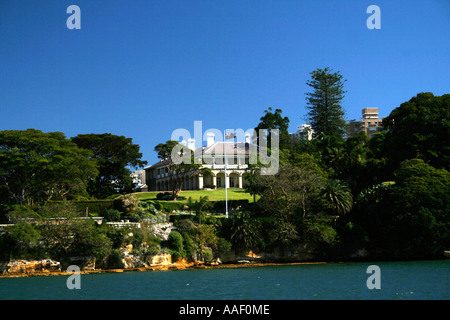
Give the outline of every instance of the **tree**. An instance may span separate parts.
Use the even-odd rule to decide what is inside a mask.
[[[109,133],[103,134],[81,134],[71,138],[73,142],[83,149],[90,150],[93,154],[91,158],[97,162],[99,170],[99,174],[96,179],[91,181],[88,187],[89,194],[98,198],[104,198],[112,194],[119,193],[129,193],[134,191],[134,185],[131,176],[131,172],[128,167],[138,168],[147,164],[148,162],[141,160],[143,154],[139,152],[140,146],[132,143],[132,139],[121,136],[113,135]]]
[[[46,201],[52,199],[62,199],[70,194],[84,194],[88,182],[98,174],[95,162],[89,159],[91,155],[89,151],[81,149],[67,138],[60,132],[52,132],[46,133],[33,129],[29,129],[24,131],[14,130],[0,132],[0,197],[4,203],[27,204]]]
[[[292,214],[298,213],[300,219],[306,218],[316,198],[319,189],[323,187],[324,181],[323,172],[314,170],[314,164],[306,164],[295,166],[288,164],[283,164],[280,168],[279,172],[275,175],[267,176],[259,176],[264,186],[259,203],[260,207],[264,210],[283,219],[289,219]],[[304,163],[308,162],[305,159]]]
[[[39,230],[41,231],[42,241],[50,256],[58,260],[65,259],[71,256],[88,256],[105,257],[112,247],[112,241],[103,234],[97,229],[96,224],[92,219],[82,219],[81,214],[73,203],[69,202],[62,202],[60,203],[48,203],[40,208],[39,213],[42,218],[39,225]]]
[[[264,111],[265,115],[260,118],[260,122],[255,129],[255,133],[257,140],[259,146],[261,143],[261,139],[265,139],[266,147],[271,148],[271,143],[272,135],[275,134],[274,128],[278,130],[279,147],[282,149],[286,147],[289,144],[290,138],[288,131],[289,123],[290,121],[288,117],[282,117],[282,109],[276,109],[274,113],[271,107]],[[266,130],[267,135],[260,137],[259,134],[259,130]]]
[[[395,171],[395,181],[383,183],[364,190],[356,198],[354,207],[351,213],[339,220],[340,237],[349,241],[345,243],[346,247],[359,243],[355,249],[363,247],[367,249],[372,258],[406,259],[417,258],[421,259],[442,257],[443,251],[448,249],[450,245],[450,193],[450,173],[444,169],[437,169],[427,164],[422,159],[410,159],[401,163],[399,169]]]
[[[18,223],[8,226],[0,236],[0,261],[6,260],[12,258],[35,259],[38,257],[42,257],[42,249],[39,245],[41,238],[40,231],[35,227],[29,223],[20,221]]]
[[[201,224],[192,229],[190,233],[192,235],[192,239],[195,244],[198,260],[202,260],[205,258],[209,258],[207,252],[208,252],[207,247],[216,248],[217,242],[217,236],[215,233],[215,229],[213,225]]]
[[[205,212],[213,208],[213,204],[209,201],[209,197],[207,196],[200,196],[199,200],[196,200],[194,204],[193,205],[194,211],[195,209],[196,216],[199,220],[200,225],[201,221],[205,219]]]
[[[386,149],[388,156],[393,168],[396,169],[403,160],[414,158],[420,158],[436,168],[444,168],[450,171],[450,94],[446,94],[441,96],[435,96],[430,92],[418,94],[392,111],[388,117],[383,119],[383,125],[388,131],[386,138]]]
[[[171,232],[168,237],[168,244],[169,248],[177,252],[183,256],[184,256],[183,242],[183,238],[181,234],[177,231],[171,231]]]
[[[324,188],[320,192],[321,197],[324,201],[325,207],[329,209],[336,215],[349,213],[352,207],[353,203],[353,196],[350,189],[343,181],[334,179],[329,179]]]
[[[195,163],[193,153],[190,149],[176,141],[169,140],[165,143],[161,143],[156,146],[154,150],[158,153],[158,158],[164,163],[162,163],[168,171],[169,179],[169,184],[171,188],[173,198],[176,199],[181,191],[183,183],[186,179],[199,174],[208,170],[207,168],[201,169],[201,164]],[[171,156],[175,153],[174,157]]]
[[[261,239],[261,235],[260,226],[258,220],[252,218],[249,212],[246,211],[242,212],[238,212],[232,216],[230,226],[231,236],[230,240],[236,250],[240,252],[244,252],[248,250],[253,250],[257,248],[258,244]]]
[[[345,180],[350,185],[351,189],[357,193],[364,187],[368,187],[376,183],[376,172],[374,170],[373,161],[370,161],[368,166],[368,155],[370,151],[369,146],[369,136],[364,132],[360,132],[354,136],[347,139],[344,143],[338,157],[337,157],[333,167],[337,179]]]
[[[342,108],[341,104],[346,92],[343,88],[345,81],[339,71],[335,73],[331,73],[331,68],[317,69],[311,73],[311,80],[307,80],[307,85],[313,89],[314,92],[306,93],[307,107],[308,111],[307,118],[312,129],[314,137],[318,137],[322,134],[330,136],[342,137],[345,132],[346,124],[344,117],[345,114]]]
[[[418,254],[424,256],[441,255],[450,245],[450,173],[444,169],[437,169],[427,164],[422,159],[411,159],[401,163],[400,168],[396,171],[395,184],[392,189],[392,196],[391,200],[393,220],[391,224],[395,228],[390,236],[395,239],[402,252],[412,255]]]

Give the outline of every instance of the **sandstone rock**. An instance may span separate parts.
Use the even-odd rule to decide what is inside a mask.
[[[133,249],[133,245],[131,244],[129,244],[126,246],[126,250],[130,253],[131,253]]]
[[[61,267],[59,262],[53,261],[49,259],[42,260],[35,261],[19,260],[12,260],[7,263],[2,265],[2,273],[15,274],[25,274],[42,273],[59,272],[61,271]]]
[[[163,239],[164,240],[168,240],[168,237],[173,227],[173,223],[157,223],[159,224],[155,224],[151,225],[150,230],[154,235]]]
[[[152,257],[151,261],[151,265],[153,266],[156,265],[167,265],[172,264],[172,258],[170,254],[159,254],[161,255],[156,255]]]

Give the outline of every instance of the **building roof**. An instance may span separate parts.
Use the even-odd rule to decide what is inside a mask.
[[[209,147],[205,147],[203,151],[203,155],[225,155],[229,156],[240,155],[248,155],[250,150],[250,144],[245,142],[217,142]]]
[[[194,152],[194,156],[199,158],[205,156],[209,157],[215,155],[219,156],[224,155],[229,156],[233,156],[237,155],[242,156],[248,155],[252,147],[257,149],[257,146],[246,142],[217,142],[208,147],[203,147],[197,148]],[[152,165],[145,167],[144,170],[152,168],[152,169],[162,167],[168,164],[169,160],[160,160],[160,161]]]

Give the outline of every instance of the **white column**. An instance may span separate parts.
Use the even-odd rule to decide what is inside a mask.
[[[243,181],[242,177],[242,173],[240,173],[238,179],[238,186],[241,190],[243,186],[242,181]]]
[[[218,187],[217,184],[217,177],[218,176],[214,175],[213,174],[212,179],[213,188],[217,188]]]
[[[200,175],[198,177],[198,189],[201,189],[199,190],[203,189],[203,177],[204,176]]]

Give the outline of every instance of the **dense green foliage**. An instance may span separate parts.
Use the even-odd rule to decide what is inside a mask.
[[[313,91],[306,94],[307,98],[307,106],[308,112],[307,116],[315,137],[320,137],[321,135],[342,137],[345,132],[346,123],[344,117],[344,112],[342,108],[341,103],[345,95],[343,77],[340,72],[332,73],[330,68],[314,70],[311,74],[311,80],[307,80],[307,85],[311,87]]]
[[[282,117],[281,112],[282,114],[282,109],[276,109],[274,113],[271,107],[264,111],[265,115],[260,118],[260,122],[255,129],[255,139],[259,145],[265,144],[269,148],[271,147],[272,135],[276,134],[281,148],[286,147],[289,143],[289,139],[290,141],[288,130],[290,121],[288,117]],[[260,130],[267,132],[265,135],[259,136]],[[278,131],[274,131],[275,128]]]
[[[261,197],[249,213],[234,221],[235,230],[243,230],[254,236],[248,239],[258,239],[258,245],[251,243],[252,248],[267,250],[298,250],[305,246],[316,249],[330,259],[354,258],[399,259],[442,257],[444,250],[450,249],[450,189],[449,180],[450,94],[437,97],[430,93],[422,93],[397,107],[383,122],[387,130],[376,134],[371,139],[363,132],[346,139],[342,139],[342,123],[339,119],[320,121],[328,116],[324,110],[331,106],[323,99],[330,91],[335,93],[336,118],[342,117],[339,103],[343,96],[341,76],[318,70],[309,84],[315,88],[314,94],[309,94],[310,117],[315,117],[315,138],[308,140],[306,136],[295,137],[280,152],[280,170],[275,176],[261,176],[257,170],[248,174],[248,191]],[[324,84],[335,84],[337,88],[324,90]],[[242,247],[248,248],[245,239],[238,239]],[[324,124],[329,122],[333,125],[327,128]]]
[[[141,160],[143,154],[139,152],[139,145],[133,144],[131,138],[104,133],[106,134],[79,134],[71,140],[81,148],[92,151],[93,156],[89,157],[97,162],[99,173],[95,180],[89,181],[88,188],[89,194],[98,198],[105,198],[116,193],[129,193],[134,191],[134,187],[129,167],[137,168],[146,165],[146,161]]]
[[[89,180],[96,177],[98,173],[95,162],[89,159],[90,152],[82,149],[65,137],[63,133],[57,132],[44,133],[34,129],[29,129],[24,131],[16,130],[0,131],[0,203],[23,204],[30,204],[50,200],[57,200],[78,195],[86,195],[86,187]]]
[[[446,94],[441,96],[435,96],[431,93],[421,93],[407,101],[401,104],[398,108],[394,109],[388,117],[383,120],[383,124],[388,130],[385,143],[385,155],[393,167],[397,166],[401,162],[405,159],[418,158],[422,159],[431,165],[437,168],[441,168],[450,169],[450,94]]]

